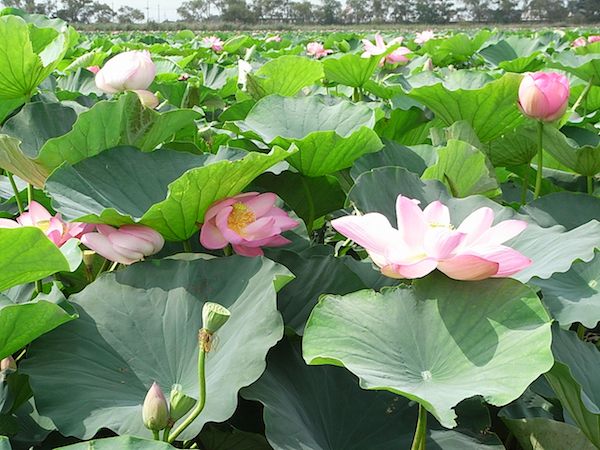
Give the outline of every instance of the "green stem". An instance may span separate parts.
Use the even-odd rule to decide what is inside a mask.
[[[185,252],[188,253],[192,253],[192,248],[190,243],[189,240],[185,239],[187,240],[182,241],[183,247]]]
[[[527,202],[527,194],[529,186],[529,175],[531,167],[531,163],[527,164],[527,165],[523,179],[523,182],[521,196],[521,205],[525,205]]]
[[[173,443],[180,434],[197,418],[204,408],[206,400],[206,387],[205,366],[206,348],[208,344],[207,340],[208,340],[210,336],[205,330],[201,330],[199,334],[199,344],[198,367],[199,398],[194,408],[184,422],[175,429],[168,439],[168,443]]]
[[[6,173],[14,193],[16,203],[20,214],[24,214],[24,210],[22,202],[20,198],[18,189],[14,180],[13,174],[7,171]]]
[[[544,124],[542,121],[538,121],[538,145],[537,164],[536,185],[535,183],[534,199],[537,199],[539,197],[541,190],[543,170],[543,130]]]
[[[301,180],[302,188],[306,198],[306,205],[308,209],[309,213],[306,222],[307,233],[310,239],[312,236],[313,227],[315,218],[315,208],[312,196],[310,190],[304,177],[302,175]]]
[[[100,274],[106,270],[109,264],[109,260],[105,259],[104,260],[94,279],[98,277]]]
[[[357,87],[355,87],[353,91],[352,100],[355,102],[359,102],[362,100],[362,96],[359,88]]]
[[[108,271],[109,272],[111,272],[115,270],[119,264],[119,263],[115,261],[110,267]]]
[[[164,430],[163,434],[163,438],[161,439],[165,442],[168,442],[169,437],[172,426],[167,426]]]
[[[577,331],[577,336],[580,338],[578,339],[584,340],[586,330],[585,326],[580,323],[578,326]]]
[[[231,247],[232,246],[228,245],[227,246],[223,248],[223,250],[224,256],[231,256],[233,252]]]
[[[587,192],[589,195],[593,195],[594,190],[593,183],[593,176],[587,176]]]
[[[411,450],[425,450],[426,439],[427,421],[427,412],[423,406],[419,403],[419,408],[418,419],[414,438],[411,446]]]
[[[30,184],[28,184],[27,189],[28,198],[28,202],[30,205],[33,200],[33,186]]]
[[[159,435],[159,431],[155,430],[152,430],[153,435],[153,439],[156,440],[160,440]]]
[[[587,96],[593,84],[593,76],[588,82],[588,83],[574,104],[572,108],[573,112],[574,111],[579,107],[581,103]],[[585,113],[584,116],[586,115]]]

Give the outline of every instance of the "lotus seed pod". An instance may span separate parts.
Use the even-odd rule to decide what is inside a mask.
[[[230,316],[229,310],[222,306],[216,303],[208,302],[204,304],[202,312],[203,327],[208,333],[213,334],[225,324],[229,320]]]
[[[178,384],[173,385],[170,395],[170,416],[173,422],[173,423],[180,419],[192,409],[196,403],[196,400],[186,395],[182,391],[182,386]]]

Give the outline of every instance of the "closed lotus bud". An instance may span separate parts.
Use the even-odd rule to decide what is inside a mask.
[[[202,311],[203,327],[208,333],[213,334],[225,324],[229,320],[230,316],[230,311],[221,305],[216,303],[208,302],[204,304]]]
[[[15,361],[12,356],[8,356],[1,360],[0,361],[0,372],[8,370],[15,371],[17,370],[17,366]]]
[[[558,73],[550,72],[538,72],[525,75],[521,82],[518,93],[520,110],[528,117],[545,122],[551,122],[560,118],[565,112],[568,105],[569,95],[569,84],[568,80],[565,76]]]
[[[151,92],[147,90],[133,90],[137,94],[141,104],[146,107],[152,109],[156,108],[159,104],[159,100],[157,96]]]
[[[147,89],[154,79],[156,72],[156,68],[148,51],[128,51],[119,54],[110,59],[96,74],[95,81],[98,88],[107,93],[114,93],[129,90],[138,90]]]
[[[164,395],[158,384],[154,382],[148,392],[143,403],[142,416],[145,427],[154,431],[159,431],[167,427],[169,419],[168,405]]]
[[[183,393],[181,385],[177,384],[173,386],[170,395],[170,417],[173,423],[180,419],[185,415],[193,408],[196,403],[196,400],[188,396]]]

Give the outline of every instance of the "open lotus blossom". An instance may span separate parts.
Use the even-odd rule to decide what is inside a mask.
[[[593,35],[588,37],[588,43],[592,43],[599,42],[600,40],[600,35]]]
[[[0,228],[16,228],[25,226],[36,227],[42,230],[46,235],[56,246],[60,247],[73,238],[80,238],[85,232],[93,230],[93,225],[77,222],[66,222],[62,219],[60,213],[53,216],[38,202],[32,201],[29,205],[29,209],[14,220],[8,219],[0,219]]]
[[[378,32],[375,36],[375,44],[366,39],[362,40],[365,50],[361,55],[362,58],[371,58],[369,57],[380,55],[386,52],[390,46],[398,44],[404,41],[402,37],[394,38],[387,46],[381,35]],[[399,47],[386,56],[380,61],[380,65],[382,65],[386,62],[392,64],[403,63],[408,62],[407,54],[411,53],[410,49],[403,47]]]
[[[518,101],[521,111],[527,116],[545,122],[551,122],[561,117],[567,109],[570,91],[568,79],[564,75],[553,72],[538,72],[526,74],[521,81],[518,93]]]
[[[223,50],[224,43],[219,37],[215,36],[211,36],[209,37],[205,37],[202,41],[206,46],[210,47],[213,51],[218,52],[224,51]]]
[[[370,213],[359,216],[346,216],[332,221],[332,226],[339,232],[365,248],[373,261],[385,276],[396,278],[420,278],[437,269],[451,278],[459,280],[479,280],[491,277],[506,277],[514,274],[531,264],[531,260],[517,251],[501,244],[522,232],[527,226],[526,222],[519,220],[505,220],[493,226],[494,213],[491,208],[483,207],[473,212],[456,228],[451,224],[449,209],[439,201],[434,201],[421,211],[418,201],[399,195],[396,202],[397,228],[392,227],[385,215],[377,213]]]
[[[231,244],[234,251],[238,254],[246,256],[256,256],[263,255],[262,247],[277,247],[291,242],[279,234],[283,232],[295,228],[299,223],[290,218],[285,211],[275,206],[276,195],[272,193],[262,193],[251,192],[237,195],[217,202],[210,207],[206,213],[204,223],[201,227],[200,236],[200,242],[206,249],[221,249]]]
[[[405,56],[411,53],[411,50],[405,47],[399,47],[393,51],[385,57],[385,62],[392,64],[406,63],[410,60]]]
[[[160,251],[164,244],[164,239],[161,234],[149,227],[142,225],[135,224],[122,226],[118,229],[108,225],[100,224],[96,226],[98,232],[90,232],[83,235],[81,239],[82,243],[92,250],[109,260],[123,264],[128,265],[141,260]]]
[[[150,85],[154,79],[156,72],[156,68],[148,51],[128,51],[119,54],[110,59],[96,74],[95,79],[96,86],[103,91],[109,93],[114,93],[129,90],[146,90]]]
[[[274,35],[266,38],[265,41],[266,43],[275,42],[281,42],[282,39],[280,35]]]
[[[435,38],[435,33],[431,30],[424,30],[424,31],[416,33],[416,38],[415,36],[414,42],[421,45],[430,40],[434,38]]]
[[[312,56],[318,59],[327,55],[333,53],[333,51],[329,49],[324,48],[323,44],[316,42],[309,42],[306,47],[306,51],[307,55]]]
[[[571,43],[572,48],[573,47],[577,47],[586,46],[588,43],[587,39],[584,37],[580,37],[576,39]]]

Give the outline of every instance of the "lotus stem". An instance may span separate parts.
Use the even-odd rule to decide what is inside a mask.
[[[194,408],[182,424],[177,427],[168,438],[168,443],[173,443],[178,436],[199,416],[205,406],[206,398],[206,389],[205,362],[206,354],[210,349],[210,340],[211,334],[204,328],[199,331],[198,373],[199,391],[199,397]]]
[[[534,195],[534,199],[537,199],[539,197],[541,190],[543,171],[543,132],[544,124],[542,121],[538,121],[538,143],[537,166],[537,171],[535,188]]]
[[[13,177],[12,173],[11,173],[7,171],[6,173],[14,193],[16,203],[20,214],[24,214],[24,210],[22,202],[19,196],[19,192]]]
[[[593,195],[594,190],[593,181],[593,176],[587,176],[587,192],[589,195]]]
[[[172,426],[168,426],[164,429],[163,434],[163,439],[161,439],[165,442],[170,442],[168,441],[170,434],[170,432],[172,428]]]
[[[586,98],[593,84],[593,77],[591,77],[586,86],[574,104],[572,108],[574,112]],[[584,108],[584,116],[587,115],[587,108]]]
[[[425,408],[419,403],[419,408],[418,419],[414,438],[411,446],[411,450],[426,450],[426,441],[427,419],[427,412]]]
[[[529,174],[531,167],[531,162],[527,164],[523,178],[522,190],[521,195],[521,205],[525,205],[527,202],[527,194],[529,186]]]
[[[182,241],[183,247],[185,252],[190,253],[192,253],[192,248],[190,243],[188,239]]]
[[[30,184],[28,184],[27,189],[28,198],[28,202],[30,205],[33,200],[33,186]]]
[[[160,440],[159,437],[159,431],[155,430],[152,430],[153,435],[153,439],[156,440]]]

